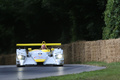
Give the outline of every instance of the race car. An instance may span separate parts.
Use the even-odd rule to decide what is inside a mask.
[[[41,46],[41,47],[40,49],[36,49],[28,48],[28,50],[26,49],[22,49],[20,48],[16,49],[16,66],[19,67],[29,65],[37,65],[41,64],[46,65],[54,65],[63,66],[64,64],[64,60],[63,49],[59,48],[54,48],[48,49],[47,46],[59,46],[62,44],[60,43],[47,43],[44,41],[41,43],[33,43],[21,44],[17,44],[15,45],[20,47],[25,46],[27,46],[25,47],[32,46],[30,47],[37,46]]]

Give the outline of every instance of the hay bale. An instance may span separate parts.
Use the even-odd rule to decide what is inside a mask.
[[[79,53],[78,51],[79,55],[79,62],[84,63],[85,61],[85,41],[79,41]]]
[[[5,65],[5,57],[6,56],[2,55],[0,57],[0,65]]]
[[[1,65],[5,65],[5,55],[1,55],[0,58],[0,63]]]
[[[79,62],[80,60],[80,47],[79,42],[75,42],[73,43],[72,44],[72,62]]]
[[[105,59],[107,58],[107,54],[105,53],[107,53],[106,40],[104,40],[100,42],[101,48],[101,56],[100,61],[107,61]]]
[[[90,51],[91,49],[91,60],[89,61],[96,61],[96,59],[97,47],[96,41],[92,41],[91,44]]]
[[[73,63],[72,62],[72,49],[71,44],[64,44],[66,45],[62,45],[64,56],[64,60],[65,64]]]
[[[115,54],[114,58],[116,59],[115,62],[119,62],[120,60],[120,38],[118,39],[116,39],[115,42]]]
[[[115,55],[115,39],[110,39],[112,40],[107,40],[106,43],[106,48],[107,52],[106,55],[108,59],[105,60],[109,63],[112,62],[114,62],[115,59],[113,58]]]
[[[16,54],[14,53],[15,54],[11,54],[11,64],[16,64]]]
[[[80,60],[80,47],[79,42],[76,42],[75,45],[76,46],[75,51],[76,51],[75,56],[75,62],[79,62]]]
[[[99,40],[95,43],[97,44],[96,47],[96,55],[95,53],[96,57],[96,61],[101,61],[101,44],[102,40]]]
[[[91,49],[90,51],[91,47],[91,42],[89,41],[87,42],[85,42],[85,54],[84,52],[85,56],[85,62],[90,61],[91,61]]]

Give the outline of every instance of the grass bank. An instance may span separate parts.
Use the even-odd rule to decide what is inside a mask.
[[[87,62],[89,63],[84,63],[90,65],[102,66],[106,66],[108,68],[101,70],[95,71],[85,72],[77,74],[73,74],[61,76],[54,77],[50,77],[37,79],[32,79],[35,80],[120,80],[120,62],[109,63],[99,62]]]

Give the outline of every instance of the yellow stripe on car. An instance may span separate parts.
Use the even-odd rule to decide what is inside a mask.
[[[28,52],[40,50],[43,52],[50,52],[50,49],[34,49]]]
[[[44,59],[35,59],[36,62],[44,62],[46,60]]]
[[[50,49],[43,49],[40,51],[45,52],[50,52]]]
[[[40,46],[44,44],[41,43],[27,43],[23,44],[16,44],[16,46]],[[47,43],[44,45],[49,46],[60,46],[62,44],[60,43]]]

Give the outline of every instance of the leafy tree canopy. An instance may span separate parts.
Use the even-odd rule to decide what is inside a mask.
[[[0,52],[11,51],[11,50],[14,51],[16,43],[37,42],[37,43],[42,41],[44,40],[47,42],[58,42],[67,43],[72,42],[78,40],[93,40],[102,39],[102,28],[104,25],[103,16],[102,12],[103,13],[105,8],[106,0],[0,0],[0,40],[2,44],[1,44],[0,48]]]
[[[120,0],[108,0],[106,7],[106,9],[104,13],[105,13],[104,22],[105,20],[105,26],[103,32],[103,39],[117,38],[120,37],[120,3],[119,5],[120,1]]]

